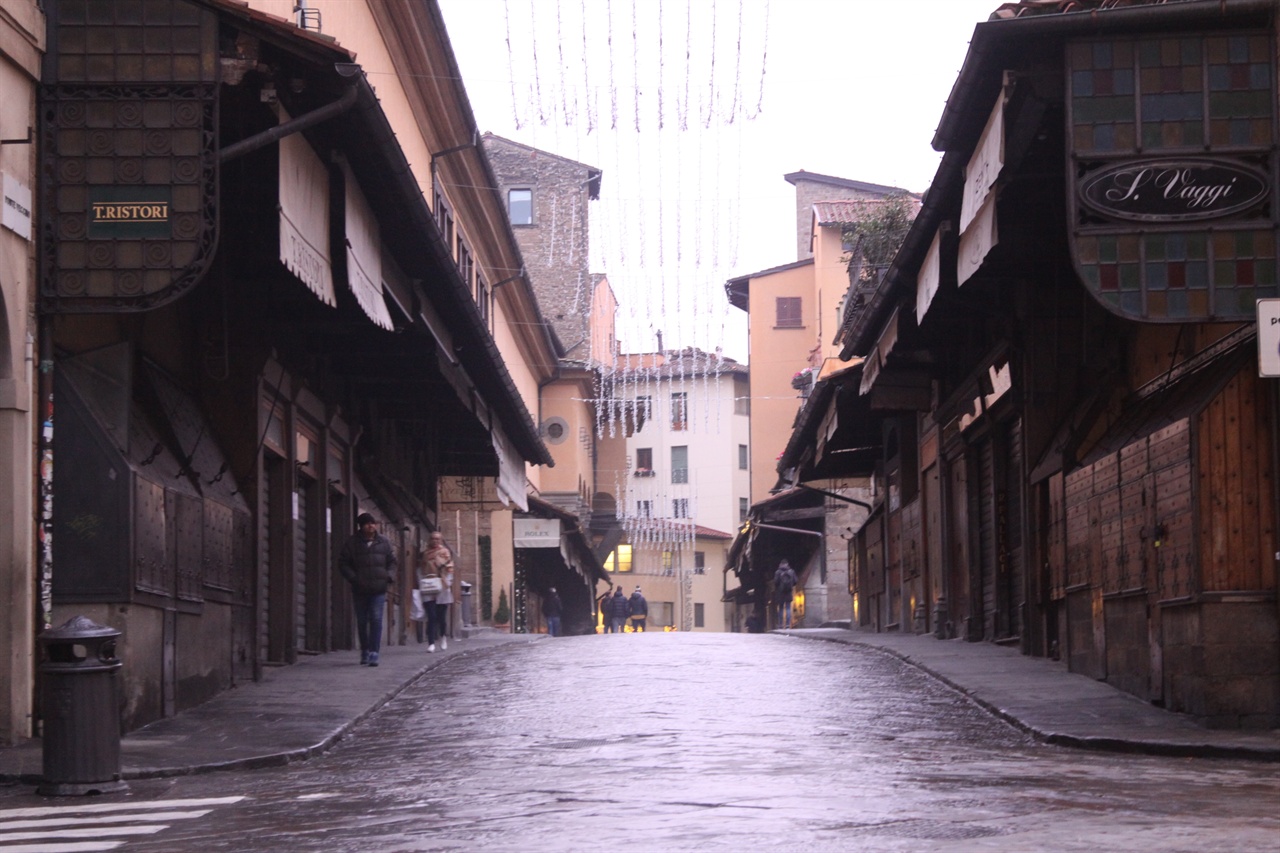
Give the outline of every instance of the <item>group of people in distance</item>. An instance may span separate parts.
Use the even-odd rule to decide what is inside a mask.
[[[603,626],[604,633],[622,633],[629,622],[633,632],[642,632],[646,630],[648,605],[638,585],[629,598],[620,586],[615,586],[612,593],[606,591],[598,600],[598,608]]]
[[[345,543],[339,555],[339,571],[351,585],[359,640],[361,665],[378,667],[384,614],[388,595],[395,588],[396,554],[391,542],[377,531],[377,521],[370,513],[362,513],[356,518],[357,530]],[[447,649],[449,606],[455,602],[455,569],[453,555],[440,532],[433,532],[419,555],[413,612],[419,643],[426,639],[428,652]],[[604,633],[622,633],[629,622],[632,632],[643,632],[646,628],[648,605],[638,585],[629,597],[616,585],[611,593],[607,591],[597,601]],[[798,577],[786,560],[781,560],[773,579],[778,628],[792,628],[792,596]],[[552,586],[541,600],[549,634],[554,637],[561,633],[562,602]]]

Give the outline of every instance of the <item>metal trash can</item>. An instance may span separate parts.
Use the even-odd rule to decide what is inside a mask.
[[[84,616],[76,616],[61,626],[42,632],[39,636],[43,654],[40,666],[43,725],[43,781],[36,792],[46,795],[79,795],[120,791],[128,786],[121,780],[119,691],[117,674],[123,663],[114,655],[120,631],[96,623]]]
[[[464,581],[460,583],[461,591],[461,613],[462,625],[469,628],[475,624],[474,618],[472,588],[472,584],[468,582]]]

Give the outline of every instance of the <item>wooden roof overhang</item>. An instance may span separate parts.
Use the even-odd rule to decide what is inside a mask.
[[[310,328],[344,355],[338,368],[348,380],[376,399],[385,414],[418,426],[439,422],[441,401],[452,396],[486,428],[498,424],[524,459],[533,464],[554,464],[468,286],[464,281],[375,92],[358,65],[331,62],[314,37],[298,37],[294,26],[262,15],[256,30],[291,49],[301,39],[308,52],[289,51],[276,57],[294,74],[305,74],[307,82],[300,92],[278,85],[275,91],[295,117],[321,108],[354,89],[354,105],[339,118],[326,121],[304,131],[317,150],[340,151],[373,210],[384,246],[411,285],[410,292],[394,300],[396,329],[393,335],[368,323],[357,307],[340,318],[316,318],[314,309],[295,316],[312,318]],[[438,431],[447,474],[487,476],[497,473],[497,460],[488,435],[465,435],[456,422]],[[446,352],[426,317],[432,313],[449,332],[453,351]],[[433,105],[447,112],[453,121],[474,122],[467,105],[464,118],[452,115],[461,108],[452,100]],[[224,0],[206,0],[221,10],[230,5]],[[438,42],[421,44],[421,50],[440,50]]]

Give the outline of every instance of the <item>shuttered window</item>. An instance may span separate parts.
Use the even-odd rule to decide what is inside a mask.
[[[797,328],[802,326],[801,297],[776,297],[776,328]]]

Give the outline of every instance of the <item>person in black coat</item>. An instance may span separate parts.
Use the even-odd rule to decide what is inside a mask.
[[[542,601],[543,614],[546,620],[548,634],[552,637],[560,636],[561,628],[562,602],[554,587],[551,587]]]
[[[619,585],[615,590],[609,602],[609,610],[610,628],[612,632],[619,633],[623,632],[623,626],[629,615],[629,602],[622,589]]]
[[[602,633],[610,633],[612,629],[612,623],[611,608],[612,596],[610,590],[606,589],[597,600],[596,604],[601,626]]]
[[[361,654],[360,665],[378,666],[384,614],[389,591],[393,590],[397,563],[394,548],[389,540],[377,532],[377,521],[370,513],[362,513],[356,519],[358,530],[344,544],[339,554],[338,567],[341,574],[351,585]]]

